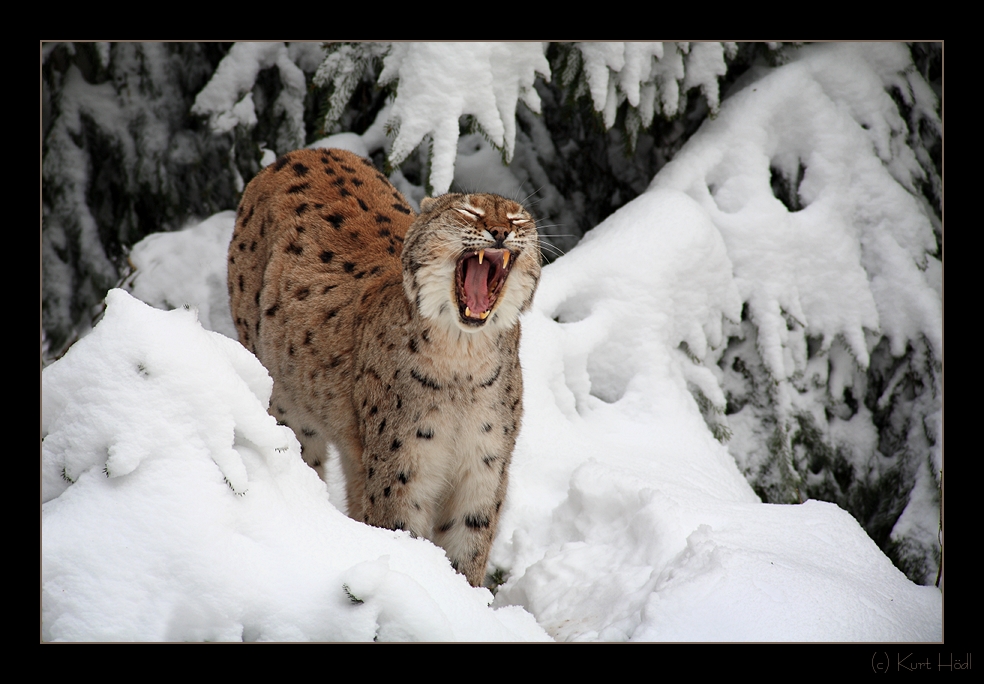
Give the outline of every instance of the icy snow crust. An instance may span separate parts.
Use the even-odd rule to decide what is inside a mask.
[[[346,518],[333,504],[342,500],[303,463],[293,434],[266,413],[272,380],[252,355],[217,331],[228,332],[224,251],[235,219],[227,212],[183,232],[152,236],[135,248],[132,293],[168,312],[154,309],[118,289],[109,293],[105,318],[42,376],[42,637],[46,640],[348,640],[941,641],[941,593],[907,581],[845,511],[813,500],[797,506],[762,505],[742,476],[728,447],[715,440],[692,395],[696,387],[715,407],[725,405],[717,360],[746,303],[759,328],[762,355],[780,385],[803,367],[806,334],[818,336],[842,364],[867,363],[866,330],[882,330],[901,343],[914,334],[941,345],[941,311],[930,250],[932,227],[904,188],[916,167],[897,153],[889,104],[876,97],[903,58],[894,45],[804,48],[793,63],[746,82],[653,180],[650,190],[608,218],[567,255],[545,269],[533,310],[523,319],[524,421],[512,466],[510,488],[490,568],[500,568],[507,579],[496,595],[469,587],[436,546],[401,532],[371,528]],[[791,213],[770,192],[769,165],[795,170],[800,159],[808,169],[799,190],[806,208]],[[477,104],[487,117],[513,120],[508,105]],[[720,55],[689,52],[712,75]],[[586,59],[606,66],[620,54],[587,51]],[[239,95],[211,107],[218,113],[242,101]],[[622,49],[623,65],[641,63]],[[531,73],[537,59],[518,55]],[[281,58],[257,53],[257,65]],[[801,329],[789,329],[784,314],[799,321]],[[386,63],[395,69],[413,54]]]

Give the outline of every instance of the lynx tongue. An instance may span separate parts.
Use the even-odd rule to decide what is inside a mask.
[[[490,304],[489,298],[488,278],[491,261],[487,258],[480,265],[477,259],[468,259],[465,265],[465,276],[463,282],[463,287],[465,295],[465,304],[473,315],[485,313],[489,308]]]

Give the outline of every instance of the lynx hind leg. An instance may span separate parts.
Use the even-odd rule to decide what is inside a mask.
[[[303,460],[317,472],[320,478],[325,481],[325,465],[327,458],[327,436],[324,430],[313,420],[303,412],[297,409],[286,394],[280,390],[279,386],[275,383],[270,405],[269,413],[275,417],[279,423],[286,425],[293,431],[301,446]]]
[[[364,476],[361,469],[352,466],[353,461],[357,462],[361,461],[361,445],[356,442],[347,444],[343,443],[335,444],[339,448],[341,468],[345,483],[346,501],[346,512],[349,517],[362,522],[364,517],[362,504]],[[295,431],[302,446],[302,454],[306,463],[314,469],[322,480],[328,483],[328,474],[326,468],[329,456],[328,451],[328,440],[322,430],[313,430],[301,429],[301,432]]]
[[[365,484],[365,470],[362,463],[363,455],[363,447],[358,437],[343,437],[335,442],[340,454],[341,467],[345,478],[346,490],[347,515],[351,518],[360,522],[365,522],[364,508],[363,503]]]
[[[305,462],[316,471],[318,475],[323,481],[327,482],[326,472],[325,468],[328,456],[327,441],[323,435],[318,431],[302,429],[299,433],[295,430],[297,436],[302,448],[302,456]]]
[[[463,477],[452,498],[443,509],[436,528],[434,542],[444,548],[454,568],[464,574],[471,586],[481,586],[484,580],[488,559],[497,528],[502,503],[506,492],[508,475],[506,458],[489,469],[487,462],[480,467],[487,472],[471,471]]]

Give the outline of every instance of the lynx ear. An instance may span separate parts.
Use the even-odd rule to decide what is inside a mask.
[[[425,213],[429,211],[433,207],[437,200],[434,198],[428,197],[424,197],[420,203],[420,207],[421,213]]]

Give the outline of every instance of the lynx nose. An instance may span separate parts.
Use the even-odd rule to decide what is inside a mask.
[[[507,238],[509,232],[507,228],[491,227],[487,229],[487,231],[495,242],[494,248],[499,249],[503,248],[505,239]]]

